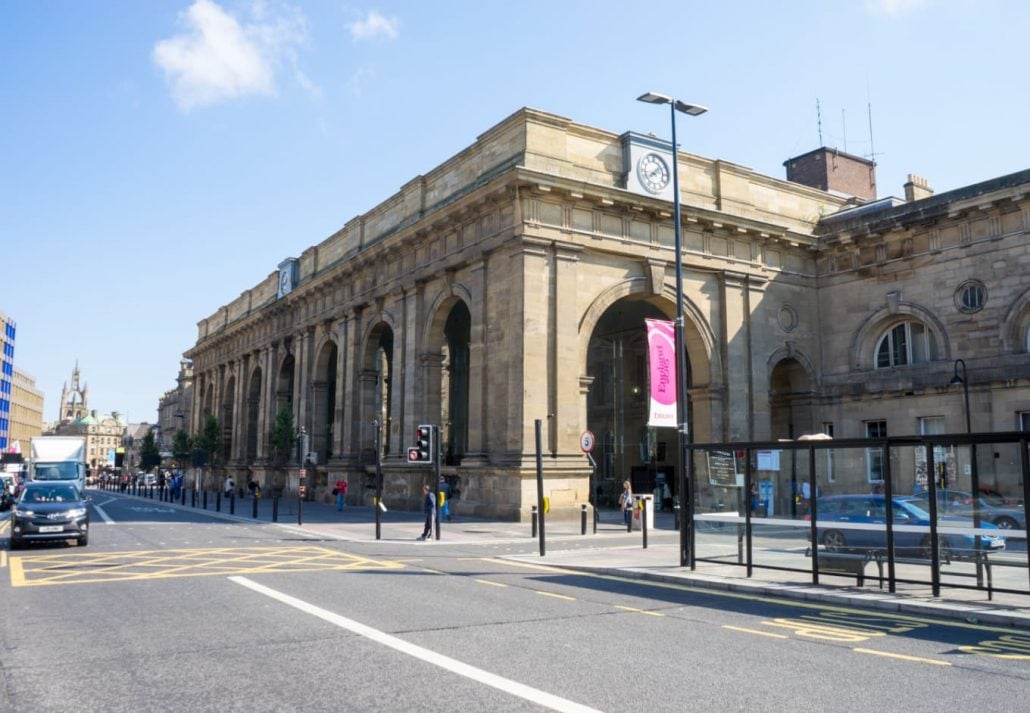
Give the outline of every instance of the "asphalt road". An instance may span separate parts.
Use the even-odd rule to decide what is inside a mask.
[[[2,555],[0,566],[0,711],[449,711],[941,711],[1005,711],[1022,708],[1030,683],[1030,634],[1014,630],[695,589],[690,587],[571,572],[509,557],[534,551],[535,543],[492,545],[331,541],[275,526],[227,522],[202,513],[105,493],[93,493],[108,521],[94,511],[90,546],[44,546]]]

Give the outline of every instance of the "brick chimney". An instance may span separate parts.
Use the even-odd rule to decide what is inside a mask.
[[[932,196],[934,192],[929,186],[927,179],[914,174],[908,174],[908,180],[904,185],[905,198],[906,202],[911,202]]]
[[[822,147],[785,161],[787,180],[823,190],[860,198],[864,200],[876,200],[875,162],[826,147]]]

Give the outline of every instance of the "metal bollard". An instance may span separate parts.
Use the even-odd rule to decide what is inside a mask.
[[[538,523],[538,515],[537,506],[533,505],[535,506],[531,506],[531,535],[534,539],[537,537]]]
[[[278,521],[278,503],[279,499],[278,496],[273,496],[272,503],[272,521],[273,523]]]
[[[587,527],[587,505],[584,503],[581,507],[581,535],[586,535]]]
[[[628,509],[629,515],[627,522],[627,533],[632,533],[633,509],[633,505],[630,505]]]
[[[229,494],[229,514],[234,516],[235,512],[235,490]]]
[[[252,517],[257,520],[258,514],[258,499],[256,496],[252,498]]]
[[[221,490],[216,490],[216,512],[221,512]]]
[[[180,487],[181,495],[180,499],[181,505],[185,506],[186,500],[186,493],[185,488]]]
[[[642,537],[643,541],[643,549],[647,549],[648,545],[647,513],[647,500],[643,499],[640,504],[642,509],[641,510]]]
[[[207,510],[207,499],[208,495],[206,490],[202,490],[202,506],[204,510]]]

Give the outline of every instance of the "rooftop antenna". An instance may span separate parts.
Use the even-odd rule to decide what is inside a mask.
[[[867,108],[869,131],[870,153],[869,159],[876,165],[876,156],[878,155],[875,151],[873,139],[873,125],[871,103],[871,98],[868,80],[867,78]]]
[[[846,154],[847,152],[847,146],[846,123],[846,110],[842,107],[841,113],[842,113],[843,144],[843,149]]]
[[[823,141],[821,121],[821,111],[820,102],[817,97],[816,103],[817,115],[817,119],[818,137],[819,141],[818,146],[823,147]]]

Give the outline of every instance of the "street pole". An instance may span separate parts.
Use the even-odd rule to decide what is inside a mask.
[[[539,525],[539,546],[540,556],[545,556],[546,549],[545,540],[545,518],[542,458],[542,421],[539,419],[535,419],[535,428],[536,466],[537,488],[537,505]]]
[[[671,141],[674,214],[674,236],[676,299],[675,344],[677,355],[677,384],[676,389],[677,411],[677,439],[681,462],[679,478],[680,508],[680,566],[695,567],[693,540],[693,496],[689,474],[690,454],[688,447],[686,356],[685,352],[682,259],[681,212],[678,172],[678,149],[676,133],[676,110],[694,117],[708,111],[704,106],[689,104],[652,91],[638,97],[639,101],[655,104],[669,104],[671,121]]]
[[[381,507],[383,478],[381,452],[381,436],[379,428],[379,424],[377,420],[373,420],[374,434],[374,442],[376,465],[376,480],[374,510],[375,512],[375,540],[381,540],[381,517],[382,511]]]

